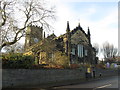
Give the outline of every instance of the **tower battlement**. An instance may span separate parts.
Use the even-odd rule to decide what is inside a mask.
[[[25,50],[29,47],[39,42],[43,39],[43,28],[39,26],[35,25],[31,25],[27,27],[25,41],[25,47],[24,45]]]

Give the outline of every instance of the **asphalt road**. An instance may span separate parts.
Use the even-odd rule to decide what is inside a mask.
[[[120,90],[120,84],[119,86],[120,82],[119,84],[120,76],[111,76],[113,77],[108,77],[95,80],[91,81],[89,81],[79,84],[75,85],[71,85],[58,87],[53,87],[53,89],[59,89],[64,90],[62,89],[66,90],[70,90],[68,89],[72,90],[70,89],[84,90]]]
[[[120,85],[119,80],[120,82],[120,76],[109,76],[111,77],[107,77],[91,80],[89,80],[85,82],[79,84],[73,85],[61,86],[57,87],[45,88],[38,88],[40,87],[34,88],[11,88],[7,89],[9,88],[5,89],[1,89],[4,90],[120,90]]]

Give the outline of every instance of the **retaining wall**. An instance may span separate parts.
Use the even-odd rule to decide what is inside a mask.
[[[6,87],[18,87],[25,86],[23,87],[29,86],[33,86],[46,84],[51,83],[55,83],[67,81],[74,80],[80,80],[85,79],[85,71],[84,71],[77,69],[3,69],[2,72],[2,84],[3,88]],[[96,76],[99,76],[99,73],[102,73],[102,76],[115,75],[117,75],[117,71],[115,70],[107,70],[97,69],[96,72]]]

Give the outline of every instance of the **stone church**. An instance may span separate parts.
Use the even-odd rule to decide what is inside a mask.
[[[67,24],[66,33],[58,37],[54,34],[54,33],[45,38],[45,32],[43,32],[43,28],[41,27],[33,26],[29,26],[27,29],[25,43],[25,51],[26,53],[29,52],[33,53],[39,60],[38,61],[39,65],[42,61],[44,61],[48,59],[54,59],[54,53],[57,51],[61,51],[59,52],[65,53],[69,60],[70,65],[71,64],[80,63],[84,63],[97,64],[96,55],[95,49],[92,47],[91,40],[91,36],[89,26],[88,28],[88,32],[86,33],[80,25],[80,22],[77,27],[72,30],[70,30],[69,22],[67,22]]]

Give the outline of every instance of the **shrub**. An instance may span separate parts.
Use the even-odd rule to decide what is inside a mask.
[[[64,68],[68,68],[69,66],[69,61],[67,56],[63,53],[59,51],[57,52],[55,52],[55,56],[53,61],[55,65],[56,64],[58,66],[62,66]]]
[[[45,68],[57,68],[58,69],[69,68],[69,62],[68,58],[65,53],[64,53],[60,51],[56,51],[55,53],[54,51],[54,56],[55,57],[51,58],[41,61],[41,64],[49,64],[45,66],[42,67]]]
[[[34,57],[30,55],[25,55],[17,53],[13,53],[15,54],[5,54],[1,56],[2,58],[2,67],[5,68],[10,69],[14,69],[25,68],[23,69],[31,68],[34,64]]]

